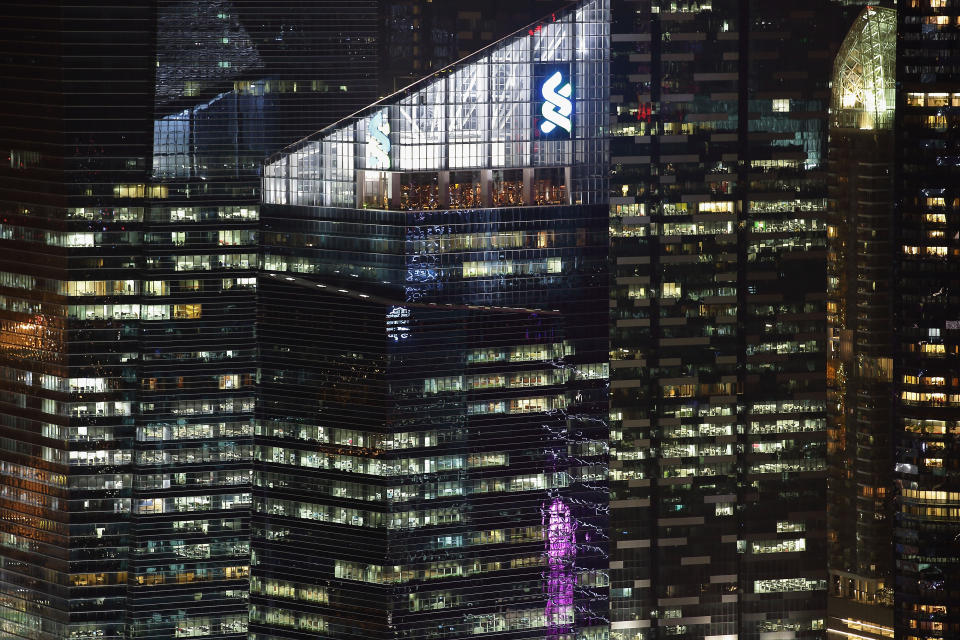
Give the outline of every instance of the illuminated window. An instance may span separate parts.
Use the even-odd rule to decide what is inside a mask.
[[[806,578],[786,578],[780,579],[754,580],[754,593],[775,593],[782,592],[803,591],[826,590],[826,580],[813,580]]]
[[[174,305],[173,310],[173,317],[176,319],[197,319],[201,317],[202,309],[202,304],[181,304],[179,305]]]
[[[144,295],[153,296],[162,296],[168,294],[168,283],[165,281],[146,281],[144,284]]]
[[[791,540],[773,540],[751,541],[751,552],[756,554],[798,552],[806,550],[805,542],[805,538],[800,538]]]
[[[947,127],[947,120],[946,116],[938,115],[927,115],[925,122],[925,126],[928,128],[939,131],[945,130]]]
[[[734,209],[734,203],[729,201],[721,201],[719,202],[702,202],[698,204],[698,211],[702,213],[732,213]]]
[[[680,298],[682,294],[682,286],[678,283],[663,283],[663,292],[662,297],[667,298]]]

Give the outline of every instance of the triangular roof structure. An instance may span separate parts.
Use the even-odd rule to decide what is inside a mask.
[[[600,180],[605,171],[588,168],[605,164],[609,106],[609,0],[580,0],[292,145],[271,157],[265,166],[265,203],[344,207],[356,206],[357,171],[420,172],[579,166],[570,188],[575,202],[583,202],[583,188],[576,192],[578,175],[590,174]]]

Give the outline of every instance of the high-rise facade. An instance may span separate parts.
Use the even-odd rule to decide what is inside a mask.
[[[607,282],[609,7],[607,0],[583,0],[286,149],[266,163],[261,225],[264,271],[259,296],[261,364],[254,490],[251,637],[461,638],[472,637],[593,639],[607,638],[606,446]]]
[[[827,117],[831,64],[842,34],[842,8],[825,2],[799,4],[742,0],[664,2],[646,1],[619,4],[614,10],[612,94],[616,115],[611,136],[612,359],[611,364],[611,637],[618,640],[675,637],[741,640],[769,637],[823,638],[826,614],[826,313]]]
[[[955,453],[960,445],[960,325],[958,318],[960,282],[960,198],[957,148],[960,119],[960,69],[957,65],[957,44],[960,9],[953,2],[907,0],[897,3],[897,87],[894,178],[895,218],[895,342],[893,378],[896,401],[894,418],[896,499],[895,503],[894,554],[896,577],[894,611],[897,636],[905,639],[955,636],[960,633],[960,552],[957,523],[960,514],[960,471]]]
[[[2,506],[0,633],[4,638],[247,637],[250,488],[256,361],[254,321],[260,169],[263,156],[374,99],[376,3],[371,0],[261,2],[187,0],[161,3],[7,2],[2,6],[3,146],[10,153],[0,172],[3,289]]]
[[[0,636],[39,639],[122,637],[126,602],[128,543],[130,532],[131,469],[136,403],[139,314],[138,266],[143,204],[114,192],[114,185],[143,183],[151,145],[153,15],[144,3],[129,3],[110,12],[89,6],[9,2],[0,7],[4,95],[1,137],[7,160],[0,169],[0,198],[2,210],[2,387],[2,497],[0,523]],[[125,27],[110,40],[102,38],[117,23]]]
[[[893,292],[892,281],[894,262],[892,180],[895,93],[896,11],[890,8],[868,6],[854,20],[834,62],[830,119],[828,229],[828,455],[829,469],[828,532],[830,581],[827,626],[831,632],[868,638],[892,637],[893,572],[892,529]]]

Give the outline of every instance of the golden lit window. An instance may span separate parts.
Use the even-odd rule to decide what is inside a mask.
[[[173,315],[174,319],[197,319],[201,317],[202,311],[202,304],[180,304],[173,306]]]
[[[734,209],[734,204],[730,201],[720,201],[718,202],[702,202],[698,204],[698,210],[702,213],[732,213]]]

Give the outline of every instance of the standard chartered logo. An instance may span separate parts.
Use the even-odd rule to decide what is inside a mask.
[[[572,92],[572,85],[568,82],[564,83],[563,73],[558,71],[545,80],[541,88],[541,93],[544,100],[541,110],[542,115],[545,119],[540,126],[543,133],[549,134],[559,127],[569,134],[572,128],[571,116],[573,111],[573,104],[571,100]]]
[[[391,166],[390,154],[391,144],[389,137],[390,131],[390,124],[385,116],[385,112],[381,111],[371,117],[368,125],[367,144],[367,166],[371,169],[389,170]]]

